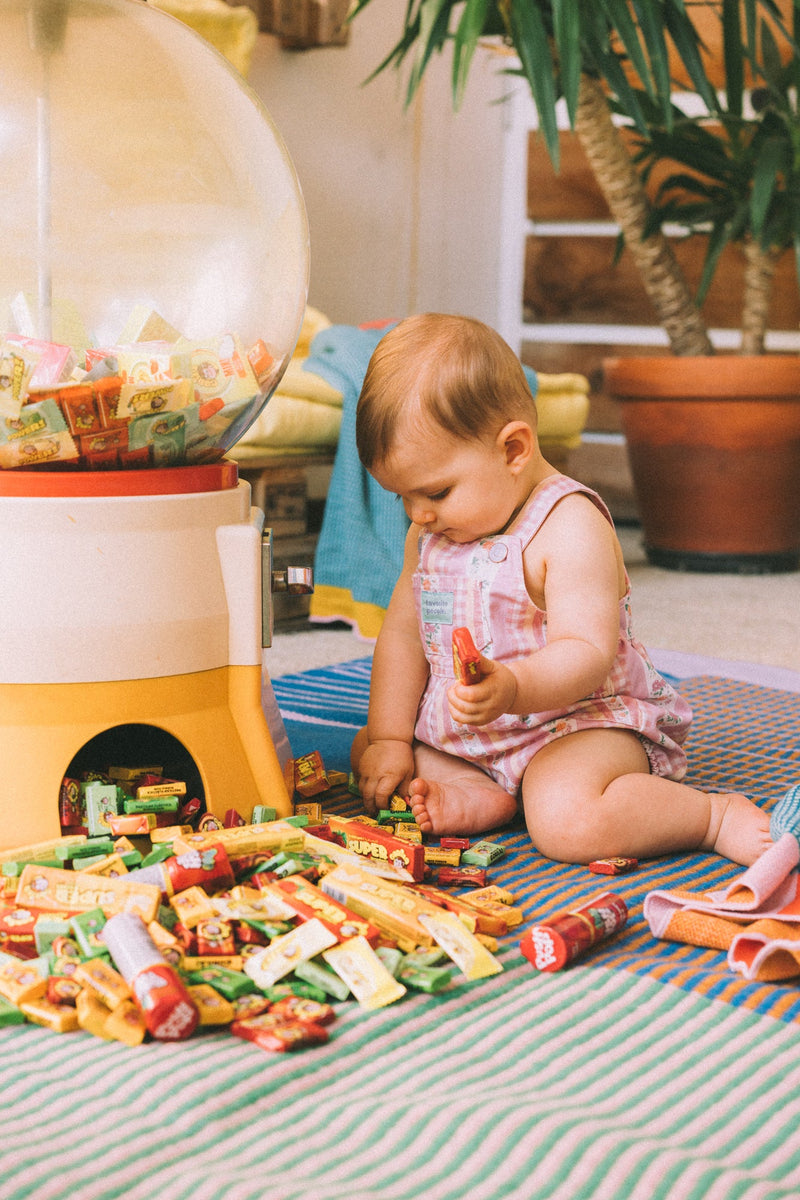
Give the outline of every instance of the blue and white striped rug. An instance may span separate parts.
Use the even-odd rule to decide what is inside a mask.
[[[564,972],[540,976],[518,952],[518,930],[500,953],[504,973],[433,996],[417,994],[372,1015],[344,1003],[327,1045],[293,1055],[270,1055],[225,1033],[204,1033],[183,1044],[146,1044],[134,1050],[82,1034],[60,1035],[31,1027],[0,1030],[0,1200],[154,1200],[613,1200],[796,1200],[800,1195],[800,987],[738,985],[714,953],[653,942],[641,918],[641,896],[654,885],[681,880],[695,885],[732,878],[737,869],[708,856],[681,856],[643,865],[637,874],[610,881],[629,901],[632,917],[623,935]],[[690,748],[694,781],[715,788],[735,779],[767,805],[799,777],[800,696],[706,677],[681,682],[698,715]],[[350,739],[367,712],[368,661],[277,679],[274,685],[295,754],[319,748],[328,766],[346,769]],[[530,918],[598,890],[598,879],[581,868],[559,867],[538,857],[521,829],[503,835],[508,854],[491,875],[517,893]]]

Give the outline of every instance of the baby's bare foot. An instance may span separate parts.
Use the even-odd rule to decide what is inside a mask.
[[[711,850],[741,865],[750,866],[773,844],[769,832],[769,817],[744,795],[733,793],[712,794],[708,795],[712,810],[707,833],[701,848]]]
[[[483,783],[455,781],[445,784],[418,778],[411,781],[408,799],[417,824],[422,832],[440,835],[467,836],[495,829],[511,821],[516,813],[516,799],[494,782]]]

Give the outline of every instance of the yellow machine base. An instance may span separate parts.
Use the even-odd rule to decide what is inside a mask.
[[[231,807],[248,820],[256,803],[276,808],[279,816],[289,816],[292,810],[280,765],[261,704],[261,666],[229,666],[213,670],[168,677],[113,682],[54,684],[0,684],[0,850],[60,837],[59,798],[61,783],[72,763],[91,740],[102,736],[113,745],[114,733],[135,725],[139,734],[151,726],[156,741],[165,733],[176,740],[193,762],[200,780],[207,810],[222,819]],[[113,765],[140,765],[117,761],[92,764],[98,771]]]

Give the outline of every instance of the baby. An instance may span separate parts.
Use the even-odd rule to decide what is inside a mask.
[[[656,671],[631,627],[629,582],[609,512],[595,492],[558,472],[543,458],[537,441],[535,404],[518,358],[498,334],[478,321],[439,313],[410,317],[385,334],[371,358],[358,404],[356,436],[360,460],[381,486],[400,497],[411,522],[402,567],[375,648],[367,726],[353,740],[352,763],[368,813],[377,811],[396,790],[407,796],[420,829],[433,834],[477,835],[512,821],[521,805],[532,841],[543,856],[582,864],[606,856],[648,857],[703,848],[748,866],[771,844],[768,817],[739,793],[709,794],[679,782],[686,772],[685,741],[692,715],[688,705]],[[466,685],[455,681],[451,632],[462,625],[469,629],[481,654],[481,682]]]

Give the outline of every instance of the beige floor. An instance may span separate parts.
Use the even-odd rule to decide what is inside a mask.
[[[646,561],[638,529],[621,529],[620,534],[631,579],[635,621],[639,637],[648,647],[673,650],[737,661],[764,664],[800,671],[800,573],[755,576],[688,573],[669,571],[650,566]]]
[[[800,672],[800,573],[755,576],[691,574],[654,568],[646,562],[638,529],[622,527],[619,532],[631,578],[635,624],[638,635],[649,649],[712,657],[737,663],[760,664]],[[371,647],[347,630],[320,627],[305,632],[275,632],[273,645],[266,653],[267,668],[272,677],[369,655]]]

